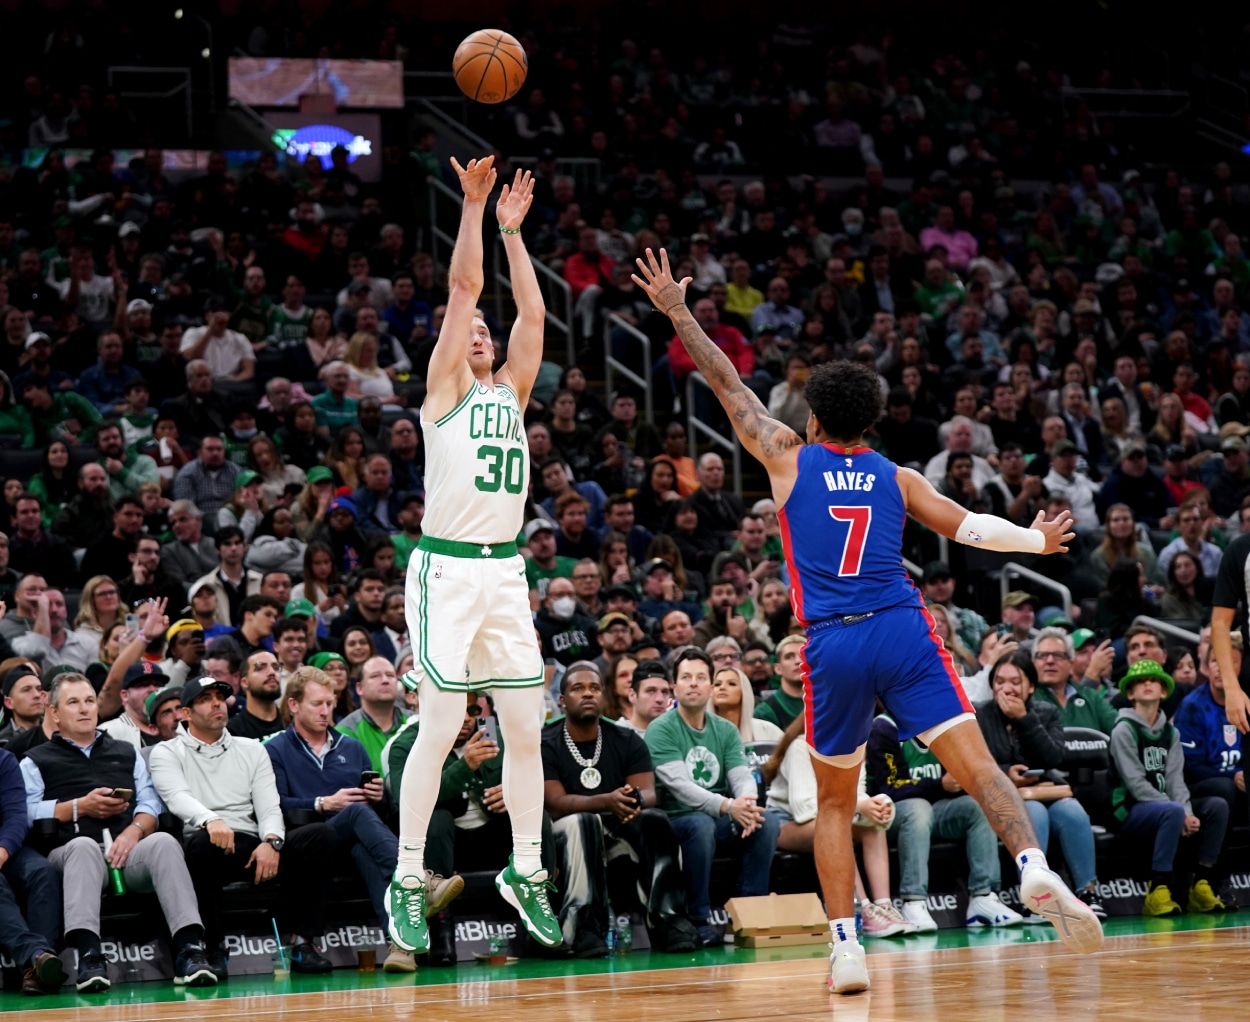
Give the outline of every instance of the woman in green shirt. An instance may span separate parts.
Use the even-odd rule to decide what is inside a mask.
[[[27,489],[41,499],[44,528],[48,528],[63,506],[70,502],[77,493],[77,474],[71,469],[69,447],[64,440],[52,440],[45,449],[42,469],[28,481]]]

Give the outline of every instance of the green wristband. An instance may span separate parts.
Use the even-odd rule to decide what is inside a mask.
[[[500,232],[506,234],[518,234],[521,232],[519,228],[515,229],[509,229],[501,225],[499,227]]]

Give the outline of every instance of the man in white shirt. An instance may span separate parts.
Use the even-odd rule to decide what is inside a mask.
[[[112,278],[95,274],[93,250],[89,244],[77,244],[72,248],[70,256],[70,276],[56,285],[61,297],[77,314],[80,318],[98,331],[110,328],[114,318],[111,309],[116,287]]]
[[[202,359],[208,363],[215,381],[245,381],[253,378],[256,358],[251,345],[243,335],[228,328],[230,316],[229,303],[221,296],[212,296],[206,304],[205,313],[207,325],[186,330],[181,343],[181,354],[189,361]]]
[[[1095,530],[1100,527],[1095,501],[1098,486],[1077,471],[1077,447],[1071,440],[1065,439],[1055,442],[1050,451],[1051,469],[1042,482],[1050,496],[1064,497],[1069,501],[1074,519],[1073,528],[1078,532]]]
[[[696,233],[691,236],[690,245],[690,254],[695,266],[694,288],[702,292],[707,292],[713,285],[727,283],[725,269],[718,259],[711,253],[709,236],[704,233]]]
[[[11,646],[16,655],[38,661],[44,674],[55,666],[68,665],[77,671],[82,671],[98,657],[98,642],[94,639],[66,629],[67,609],[63,593],[56,589],[46,589],[34,598],[35,616],[31,630],[12,639]]]
[[[957,453],[965,453],[970,455],[973,462],[972,481],[978,491],[982,490],[996,474],[984,458],[971,453],[974,443],[974,424],[972,420],[963,415],[957,415],[950,420],[950,429],[946,437],[946,450],[934,456],[925,466],[924,475],[935,487],[945,479],[949,455]]]

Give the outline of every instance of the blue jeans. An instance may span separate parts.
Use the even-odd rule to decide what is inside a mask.
[[[1088,813],[1075,798],[1061,798],[1048,803],[1034,800],[1026,800],[1024,804],[1038,837],[1039,845],[1043,852],[1047,851],[1050,832],[1053,827],[1072,876],[1073,890],[1081,890],[1096,879],[1094,840]]]
[[[385,905],[385,894],[397,865],[398,840],[368,803],[353,803],[327,819],[337,838],[339,851],[349,850],[351,858],[364,883],[383,930],[388,928],[388,916]]]
[[[728,816],[713,818],[699,811],[671,817],[672,828],[681,847],[683,871],[686,877],[688,910],[695,919],[706,921],[710,913],[709,883],[713,859],[718,849],[727,852],[740,850],[742,858],[737,895],[756,896],[768,894],[771,865],[780,829],[780,818],[771,809],[766,811],[761,827],[745,839],[734,835],[732,819]]]
[[[1127,836],[1153,837],[1152,869],[1156,872],[1170,872],[1174,867],[1175,858],[1182,835],[1186,814],[1183,804],[1170,801],[1135,802],[1122,826],[1122,833]],[[1200,822],[1197,860],[1200,865],[1213,866],[1218,860],[1229,822],[1229,806],[1222,798],[1214,797],[1191,798],[1193,812]]]
[[[923,798],[907,798],[896,803],[896,815],[889,832],[897,837],[900,870],[900,895],[905,900],[924,900],[928,894],[928,877],[931,836],[949,840],[963,839],[969,865],[968,892],[970,896],[983,895],[1000,886],[1001,880],[997,838],[977,803],[971,796],[962,795],[932,803]]]
[[[30,848],[24,846],[6,862],[0,873],[0,947],[23,969],[37,954],[55,949],[62,935],[62,895],[61,874],[46,858]],[[25,904],[25,916],[21,911],[20,902]]]

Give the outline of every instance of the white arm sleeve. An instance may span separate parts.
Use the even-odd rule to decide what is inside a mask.
[[[1022,528],[994,515],[970,513],[965,516],[954,537],[955,541],[962,544],[999,552],[1024,552],[1043,553],[1046,538],[1037,530]]]

